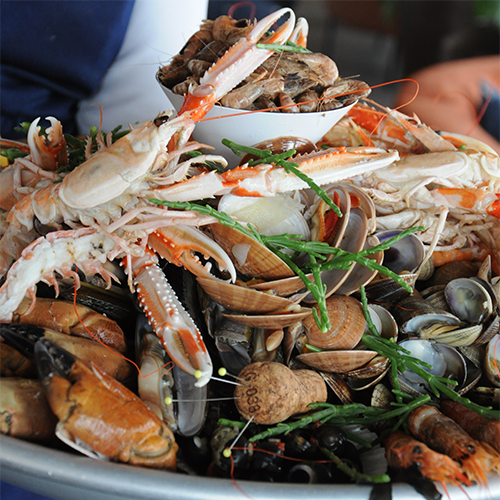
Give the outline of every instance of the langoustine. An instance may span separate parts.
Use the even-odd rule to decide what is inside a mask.
[[[464,429],[470,436],[479,441],[483,441],[487,443],[500,453],[500,422],[494,420],[486,417],[472,410],[457,402],[449,400],[441,401],[440,407],[442,412],[447,416],[452,419]]]
[[[486,475],[493,471],[499,471],[500,465],[500,455],[490,446],[476,441],[451,419],[442,414],[435,406],[422,405],[411,412],[408,418],[409,428],[412,434],[435,450],[446,454],[459,463],[469,479],[484,485],[486,484]]]
[[[406,469],[415,464],[425,478],[435,481],[457,485],[464,484],[469,487],[472,483],[464,474],[457,463],[448,456],[434,451],[422,442],[400,431],[391,434],[385,439],[384,444],[386,451],[386,456],[389,466],[397,470]]]

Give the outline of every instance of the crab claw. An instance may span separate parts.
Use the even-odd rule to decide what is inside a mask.
[[[179,115],[186,113],[195,121],[202,118],[213,106],[218,100],[250,74],[266,60],[273,52],[272,50],[257,48],[257,43],[280,18],[288,13],[289,18],[280,28],[260,43],[267,44],[282,44],[288,40],[295,26],[295,14],[291,8],[282,8],[267,16],[257,23],[247,36],[243,37],[228,50],[204,75],[200,80],[200,85],[191,93],[187,94],[183,105],[179,111]]]
[[[131,264],[137,294],[142,308],[157,335],[161,340],[172,361],[183,370],[191,374],[198,380],[194,383],[198,387],[202,387],[207,384],[212,375],[212,362],[197,326],[182,305],[157,263],[156,255],[147,255],[140,257],[133,257]]]
[[[56,433],[67,444],[90,456],[104,457],[132,464],[161,468],[175,469],[177,445],[172,434],[167,425],[148,409],[142,401],[124,386],[91,363],[86,364],[47,338],[43,338],[35,344],[35,354],[39,377],[44,388],[50,407],[59,420]]]

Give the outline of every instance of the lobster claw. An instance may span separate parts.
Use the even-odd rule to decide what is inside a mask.
[[[58,437],[83,453],[83,448],[92,450],[93,455],[132,464],[160,468],[175,469],[177,445],[172,433],[166,424],[147,408],[145,404],[127,388],[98,368],[92,363],[86,364],[47,338],[43,338],[35,344],[35,356],[40,380],[44,388],[50,407],[59,420],[58,429]]]

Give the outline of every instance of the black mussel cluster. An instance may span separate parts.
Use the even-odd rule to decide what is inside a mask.
[[[179,467],[199,474],[217,477],[270,482],[315,483],[337,484],[350,482],[350,478],[337,467],[335,463],[323,450],[327,450],[340,458],[342,462],[358,472],[362,472],[362,465],[357,448],[340,428],[333,425],[326,424],[310,429],[296,429],[287,434],[252,442],[252,437],[263,430],[262,426],[252,425],[240,436],[241,430],[236,427],[218,425],[211,436],[204,437],[200,436],[182,439],[180,443],[181,457]]]

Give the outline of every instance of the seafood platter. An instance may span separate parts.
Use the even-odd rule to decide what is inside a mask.
[[[333,60],[307,50],[307,22],[285,7],[256,23],[224,16],[205,22],[168,65],[159,69],[156,79],[166,92],[182,95],[182,104],[130,130],[94,131],[84,141],[63,133],[59,120],[49,116],[50,127],[41,127],[39,119],[26,125],[27,143],[2,140],[0,272],[0,431],[0,473],[4,481],[56,498],[147,498],[333,498],[500,498],[500,161],[494,150],[470,137],[432,130],[417,119],[370,101],[367,83],[341,77]],[[264,124],[272,114],[285,121],[317,113],[336,116],[320,131],[291,132],[275,124],[259,142],[232,138],[249,117]],[[232,110],[237,123],[222,127],[231,118],[205,119],[216,106]],[[214,137],[197,135],[198,127],[220,126]],[[221,140],[231,157],[213,149]]]

